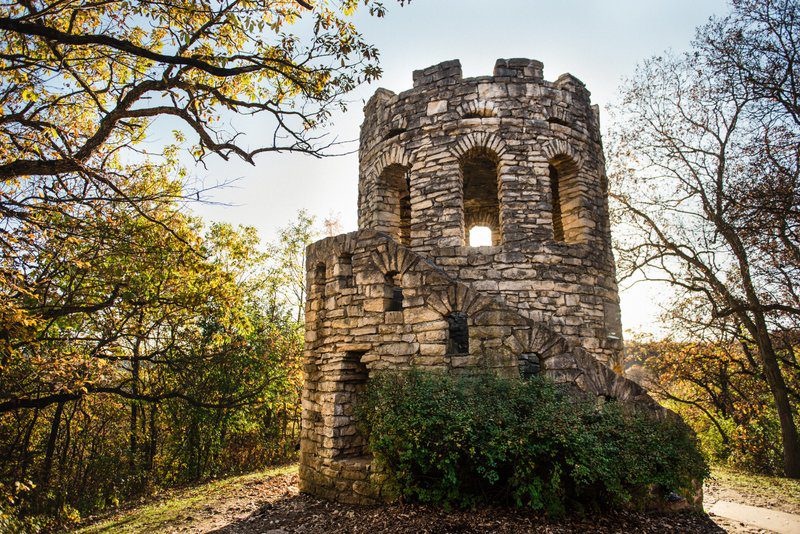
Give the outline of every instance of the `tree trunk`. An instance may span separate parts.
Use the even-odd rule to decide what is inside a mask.
[[[39,408],[35,409],[29,425],[26,430],[22,446],[22,455],[19,478],[20,480],[24,480],[33,455],[30,451],[30,441],[33,430],[38,420],[39,412]]]
[[[39,483],[40,495],[44,495],[49,484],[58,433],[59,428],[63,412],[64,402],[59,402],[56,407],[53,417],[46,447],[45,458],[43,467]]]
[[[756,317],[757,326],[762,326],[754,334],[761,355],[765,377],[773,396],[781,427],[783,447],[784,475],[790,478],[800,478],[800,442],[787,389],[766,325],[761,317]]]
[[[64,425],[61,454],[57,473],[59,490],[56,495],[56,510],[61,509],[72,487],[67,481],[65,484],[65,478],[68,477],[71,470],[71,465],[70,447],[72,446],[71,425],[79,404],[75,403],[72,411],[66,418]]]
[[[138,404],[136,400],[131,400],[131,406],[129,448],[129,471],[134,474],[136,470],[136,457],[138,446]],[[135,397],[138,393],[139,366],[138,355],[138,340],[134,352],[134,358],[132,362],[132,375],[131,392]]]
[[[151,405],[149,423],[149,443],[147,453],[147,467],[148,471],[152,471],[154,468],[154,459],[156,454],[157,444],[157,431],[158,431],[156,422],[157,412],[157,405],[154,401]]]

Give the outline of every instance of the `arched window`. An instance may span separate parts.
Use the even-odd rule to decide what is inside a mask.
[[[559,185],[559,173],[553,165],[549,165],[549,175],[552,203],[552,223],[554,240],[559,241],[564,241],[564,236],[561,206],[561,201]]]
[[[334,458],[339,459],[354,457],[360,457],[368,454],[367,443],[359,428],[355,413],[355,408],[366,388],[369,376],[369,371],[363,360],[366,351],[347,351],[342,360],[340,375],[336,378],[338,404],[337,409],[341,408],[341,414],[334,418]]]
[[[489,228],[491,232],[491,245],[501,245],[502,239],[500,221],[500,208],[498,184],[498,158],[493,152],[479,147],[466,153],[460,161],[461,172],[463,183],[464,236],[475,226],[484,226]]]
[[[578,179],[577,166],[571,158],[565,156],[552,159],[549,166],[549,176],[552,205],[552,224],[554,240],[569,243],[582,242],[586,230],[580,218],[581,198],[582,193],[579,186]]]
[[[385,168],[378,179],[376,211],[376,229],[390,235],[401,244],[406,246],[410,244],[411,216],[410,177],[408,168],[396,163]]]
[[[385,277],[386,282],[384,292],[384,311],[403,311],[403,299],[404,301],[403,291],[399,281],[400,275],[395,270],[386,274]]]

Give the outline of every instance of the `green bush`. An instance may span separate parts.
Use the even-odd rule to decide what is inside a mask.
[[[527,381],[502,379],[489,375],[458,377],[416,370],[406,373],[382,373],[372,379],[356,411],[364,434],[368,437],[370,449],[387,476],[387,487],[405,498],[428,503],[463,507],[482,502],[502,502],[558,515],[569,509],[594,508],[610,504],[642,504],[651,496],[674,491],[688,496],[694,481],[702,480],[709,471],[688,428],[678,421],[663,421],[624,411],[616,402],[599,405],[566,393],[558,386],[543,377]]]

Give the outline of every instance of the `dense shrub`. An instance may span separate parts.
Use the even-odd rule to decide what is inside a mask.
[[[502,502],[558,515],[566,510],[625,503],[642,504],[650,495],[675,491],[688,495],[693,481],[706,477],[707,467],[688,428],[678,421],[663,421],[624,411],[617,403],[596,404],[570,395],[544,377],[526,381],[502,379],[489,375],[458,377],[415,370],[407,373],[382,373],[372,379],[358,409],[358,416],[375,458],[386,472],[388,487],[408,499],[451,506],[470,506],[480,502]]]

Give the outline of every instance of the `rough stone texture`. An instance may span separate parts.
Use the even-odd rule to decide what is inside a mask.
[[[543,80],[541,62],[525,59],[498,60],[492,77],[462,79],[459,61],[450,61],[413,73],[414,88],[397,95],[380,88],[366,105],[361,136],[359,202],[359,231],[318,241],[307,249],[308,280],[300,477],[302,491],[346,503],[371,503],[383,500],[380,473],[375,473],[353,417],[353,405],[371,373],[381,369],[427,368],[460,374],[488,368],[503,376],[516,377],[540,373],[602,399],[614,398],[662,416],[665,412],[641,387],[612,371],[620,365],[622,347],[619,305],[610,240],[604,167],[596,107],[591,106],[588,92],[580,81],[567,73],[551,83]],[[492,247],[468,247],[465,238],[471,226],[488,226],[492,231]]]
[[[455,278],[500,299],[535,321],[544,321],[569,340],[619,370],[622,347],[618,294],[610,242],[605,174],[597,108],[590,104],[589,93],[580,81],[567,73],[551,83],[542,79],[542,63],[526,59],[500,60],[495,65],[494,76],[462,79],[459,61],[449,61],[414,73],[414,89],[397,94],[380,88],[366,105],[360,149],[359,228],[383,231],[437,264]],[[494,164],[495,210],[465,209],[470,202],[463,171],[477,158]],[[476,224],[491,227],[495,246],[476,248],[466,246],[467,231]],[[410,232],[402,226],[399,197],[409,196]],[[557,170],[560,202],[554,203],[550,169]],[[553,212],[559,211],[563,239],[555,240]]]

